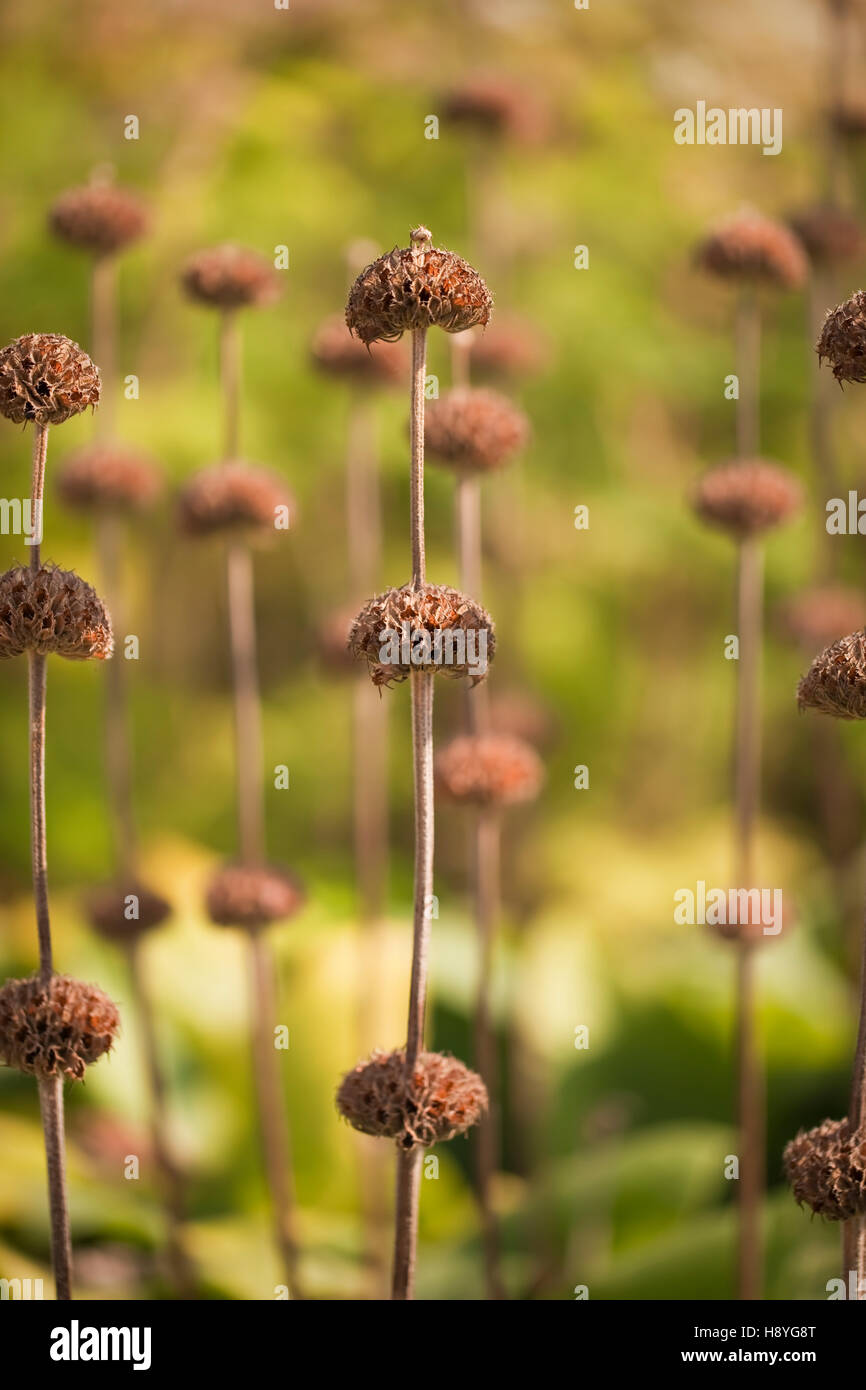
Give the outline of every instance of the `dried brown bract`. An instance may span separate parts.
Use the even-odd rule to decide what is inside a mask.
[[[797,479],[781,466],[758,459],[732,462],[712,469],[700,480],[693,494],[693,505],[696,512],[704,521],[725,530],[738,539],[759,534],[779,525],[791,518],[803,505],[803,491]]]
[[[274,535],[275,531],[287,529],[295,509],[292,494],[281,477],[272,471],[233,461],[200,471],[189,480],[180,493],[178,504],[179,523],[182,530],[191,536],[204,536],[223,531],[241,530],[262,539]]]
[[[88,408],[95,408],[99,402],[101,382],[98,369],[76,343],[59,334],[27,334],[0,350],[0,413],[17,425],[30,421],[43,426],[60,424]]]
[[[112,655],[113,639],[109,614],[95,591],[77,575],[51,565],[44,565],[37,571],[18,566],[0,576],[0,659],[8,659],[30,651],[43,655],[54,653],[70,660],[105,659]]]
[[[544,770],[540,758],[530,745],[514,737],[492,734],[475,736],[460,736],[444,747],[436,758],[435,768],[438,787],[452,801],[484,807],[506,806],[531,801],[538,796],[544,781]]]
[[[470,677],[474,684],[484,678],[495,651],[495,635],[492,621],[484,609],[470,598],[447,586],[425,585],[416,587],[411,584],[388,590],[369,601],[354,620],[349,635],[349,647],[354,656],[366,658],[375,685],[388,685],[405,680],[414,671],[428,671],[455,678]]]
[[[73,189],[61,194],[50,209],[49,222],[52,231],[61,239],[78,248],[96,255],[109,255],[117,252],[139,239],[147,231],[148,217],[145,208],[138,196],[128,190],[106,183],[91,185]]]
[[[155,501],[161,489],[161,476],[155,464],[136,452],[114,443],[97,443],[77,451],[65,460],[57,476],[57,490],[64,503],[73,509],[85,511],[134,513],[146,509]]]
[[[851,298],[827,313],[816,348],[820,362],[828,361],[837,380],[861,383],[866,382],[866,293],[858,290]]]
[[[298,881],[283,869],[273,866],[250,866],[231,864],[222,867],[211,879],[206,895],[206,906],[211,921],[218,925],[254,930],[294,917],[304,904],[305,894]]]
[[[488,1095],[482,1079],[455,1058],[438,1053],[420,1052],[411,1073],[407,1073],[405,1050],[388,1053],[374,1053],[369,1060],[357,1066],[343,1078],[337,1093],[337,1108],[354,1128],[370,1135],[393,1139],[405,1150],[419,1145],[425,1147],[453,1138],[478,1122],[487,1109]]]
[[[724,280],[755,283],[790,290],[800,287],[806,279],[808,266],[804,249],[794,234],[784,224],[749,211],[734,215],[715,228],[697,248],[695,260],[700,268]]]
[[[171,906],[165,898],[140,884],[125,886],[110,884],[93,891],[87,900],[86,909],[90,925],[103,937],[119,944],[130,941],[162,924],[171,914]]]
[[[843,1221],[866,1212],[866,1135],[862,1130],[852,1134],[847,1118],[839,1121],[825,1120],[822,1124],[808,1132],[802,1132],[786,1146],[783,1157],[786,1175],[798,1203],[808,1205],[815,1213],[833,1221]]]
[[[797,693],[798,704],[801,709],[810,708],[837,718],[854,720],[866,718],[866,629],[860,629],[838,640],[821,652],[813,661],[809,670],[799,683]]]
[[[427,408],[425,420],[425,444],[431,455],[462,472],[488,472],[502,466],[526,445],[530,431],[527,416],[503,395],[488,389],[457,389],[445,393],[440,399],[432,401]]]
[[[182,272],[182,284],[190,298],[209,307],[225,311],[248,307],[264,307],[276,301],[280,294],[280,283],[273,265],[253,251],[231,244],[223,245],[202,251],[190,258]]]
[[[87,1066],[109,1052],[119,1030],[119,1015],[116,1006],[98,987],[55,974],[47,985],[38,977],[7,980],[0,990],[0,1058],[8,1065],[43,1079],[59,1076],[74,1080],[82,1080]]]
[[[407,331],[435,326],[452,333],[488,323],[492,310],[492,296],[480,275],[462,258],[446,250],[432,246],[429,232],[419,227],[412,235],[412,246],[381,256],[361,272],[351,289],[346,310],[346,325],[365,345],[377,340],[394,341]]]
[[[406,378],[409,363],[404,344],[396,342],[381,342],[374,347],[368,347],[349,331],[344,316],[337,315],[327,319],[321,324],[312,341],[311,354],[315,366],[325,373],[354,384],[387,386],[402,383]]]

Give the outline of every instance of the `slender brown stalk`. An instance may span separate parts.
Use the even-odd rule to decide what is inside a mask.
[[[241,354],[241,342],[236,312],[226,311],[221,315],[220,332],[220,375],[224,413],[223,456],[225,460],[237,459],[239,452]]]
[[[238,833],[241,857],[244,862],[253,865],[263,863],[265,841],[261,714],[257,667],[252,556],[249,546],[241,541],[229,543],[227,554],[228,601],[234,696]]]
[[[864,918],[862,938],[860,976],[860,1006],[858,1030],[848,1114],[849,1125],[852,1132],[861,1129],[866,1119],[866,918]],[[866,1301],[866,1216],[859,1214],[843,1223],[843,1276],[846,1282],[846,1290],[850,1291],[851,1272],[855,1274],[854,1295],[858,1300]]]
[[[755,290],[747,287],[741,290],[737,303],[735,332],[736,340],[736,360],[738,383],[738,397],[736,419],[737,451],[741,458],[754,457],[758,454],[760,442],[759,409],[761,324],[759,304]]]
[[[398,1150],[395,1213],[395,1247],[392,1286],[392,1301],[408,1301],[413,1299],[416,1261],[419,1194],[422,1153],[416,1146],[408,1150]]]
[[[41,544],[44,522],[44,485],[48,438],[48,425],[35,425],[32,456],[31,509],[31,524],[34,544],[30,548],[30,569],[35,572],[39,570],[41,563]]]
[[[137,876],[137,835],[133,805],[132,754],[130,744],[126,674],[123,651],[116,650],[114,658],[107,664],[104,715],[108,794],[110,799],[115,847],[115,860],[120,876],[125,883],[135,883]],[[112,621],[117,640],[121,640],[126,627],[121,577],[122,523],[112,515],[101,515],[97,524],[97,536],[104,590],[112,615]]]
[[[102,255],[94,259],[91,280],[91,348],[94,359],[99,363],[102,382],[100,409],[97,415],[97,432],[107,438],[113,437],[115,431],[117,376],[116,321],[116,265],[114,256]]]
[[[424,434],[426,355],[426,328],[419,328],[412,331],[412,350],[410,424],[411,467],[410,498],[410,517],[413,584],[417,586],[426,583],[426,567],[424,517]]]
[[[52,949],[47,879],[47,853],[45,796],[46,665],[46,657],[31,651],[28,655],[30,744],[30,788],[32,877],[39,949],[41,980],[47,985],[53,973]]]
[[[500,1300],[506,1296],[501,1273],[499,1227],[492,1199],[492,1180],[496,1169],[499,1144],[498,1072],[494,1031],[491,1018],[491,993],[493,950],[500,913],[500,889],[501,823],[496,811],[484,811],[477,816],[475,843],[475,911],[479,940],[479,958],[475,1018],[475,1067],[486,1084],[489,1100],[488,1114],[479,1122],[477,1137],[477,1172],[479,1203],[483,1226],[487,1291],[489,1299]]]
[[[55,1293],[57,1301],[69,1301],[72,1297],[71,1269],[72,1265],[70,1228],[66,1184],[63,1083],[61,1077],[39,1078],[38,1084],[41,1118],[45,1144],[51,1230],[51,1258],[55,1281]]]

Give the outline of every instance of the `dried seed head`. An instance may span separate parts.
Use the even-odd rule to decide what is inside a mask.
[[[833,108],[830,114],[831,123],[835,131],[842,136],[854,140],[861,138],[866,132],[866,103],[848,100]]]
[[[446,120],[496,137],[511,137],[522,143],[533,144],[543,140],[549,131],[549,116],[534,94],[525,88],[491,75],[480,75],[469,79],[440,99],[440,108]]]
[[[834,641],[839,633],[851,632],[866,623],[866,597],[858,590],[835,585],[807,591],[790,600],[782,609],[781,616],[785,632],[810,653],[825,648]]]
[[[0,1059],[8,1065],[43,1079],[60,1076],[73,1080],[82,1080],[87,1066],[109,1052],[119,1030],[119,1015],[116,1006],[98,987],[55,974],[46,986],[39,977],[7,980],[0,990]]]
[[[839,1121],[825,1120],[822,1124],[808,1132],[802,1132],[785,1147],[783,1159],[787,1179],[799,1204],[805,1203],[816,1213],[831,1221],[843,1221],[866,1211],[866,1137],[862,1130],[852,1134],[847,1118]]]
[[[529,436],[529,423],[525,414],[501,394],[487,389],[457,389],[445,393],[441,398],[430,403],[425,415],[425,445],[432,455],[462,472],[487,472],[502,466],[527,444]]]
[[[353,655],[367,660],[374,685],[389,685],[405,680],[414,671],[424,670],[455,678],[469,676],[474,684],[484,678],[495,651],[495,635],[492,621],[486,611],[468,597],[447,586],[424,585],[417,587],[410,585],[387,590],[369,601],[354,620],[349,633],[349,648]]]
[[[227,244],[202,251],[190,258],[182,272],[182,284],[190,298],[202,304],[225,311],[246,307],[264,307],[276,301],[280,293],[280,282],[272,264],[254,252],[232,244]]]
[[[282,478],[272,471],[233,461],[200,471],[189,480],[181,492],[178,503],[179,523],[182,530],[193,536],[204,536],[223,531],[244,530],[248,535],[263,539],[274,536],[276,529],[285,530],[289,519],[294,516],[295,507],[292,495]]]
[[[432,247],[430,233],[424,228],[417,228],[412,234],[412,246],[381,256],[361,272],[351,289],[346,310],[346,324],[365,345],[377,340],[394,341],[407,331],[435,326],[452,333],[488,323],[492,309],[492,297],[484,281],[464,259],[446,250]]]
[[[317,647],[320,660],[332,675],[343,675],[354,674],[357,669],[353,656],[349,649],[349,636],[355,617],[355,609],[342,608],[327,617],[319,626],[317,633]]]
[[[492,698],[490,704],[489,719],[491,731],[519,739],[537,747],[544,747],[552,742],[557,732],[556,721],[550,709],[538,699],[521,691],[510,691]]]
[[[407,1075],[405,1049],[386,1054],[376,1052],[344,1077],[337,1091],[337,1108],[354,1128],[369,1135],[394,1139],[401,1148],[410,1149],[416,1145],[426,1147],[463,1133],[480,1120],[488,1105],[487,1091],[481,1078],[453,1057],[431,1052],[420,1053],[411,1072]]]
[[[337,315],[327,319],[321,324],[312,341],[311,354],[314,365],[324,372],[351,383],[386,386],[404,382],[409,368],[408,355],[403,344],[396,342],[381,342],[375,348],[367,347],[348,330],[344,317]]]
[[[49,227],[58,237],[76,247],[98,256],[113,254],[139,239],[147,229],[148,219],[144,206],[136,194],[108,183],[96,183],[64,192],[50,208]]]
[[[528,744],[514,737],[492,734],[476,736],[459,736],[443,748],[436,758],[435,770],[437,782],[442,792],[453,801],[487,807],[506,806],[533,800],[539,793],[544,780],[544,768],[535,750]]]
[[[831,204],[817,204],[794,213],[789,220],[790,226],[805,248],[810,260],[817,266],[839,265],[861,258],[866,248],[866,238],[859,220],[849,212]]]
[[[92,927],[105,938],[119,944],[126,943],[161,925],[170,916],[171,906],[163,897],[140,884],[125,886],[110,884],[91,892],[86,904],[88,919]]]
[[[757,887],[750,888],[728,889],[724,916],[737,918],[732,921],[707,921],[707,929],[715,937],[725,942],[760,944],[778,940],[789,933],[797,918],[786,893],[782,897],[781,918],[771,918],[769,913],[775,910],[774,896],[771,891],[769,904],[767,900],[767,891]]]
[[[785,522],[801,508],[803,499],[802,487],[794,476],[780,466],[758,459],[732,462],[712,469],[700,480],[693,494],[693,505],[696,512],[707,523],[723,529],[738,539],[759,534]]]
[[[145,457],[118,444],[101,444],[97,443],[77,451],[64,461],[57,478],[57,490],[64,503],[73,509],[87,511],[136,512],[146,509],[154,502],[161,488],[161,477],[155,465]]]
[[[0,576],[0,661],[33,651],[41,655],[53,653],[71,660],[106,659],[113,654],[113,638],[109,614],[93,589],[77,575],[51,565],[43,565],[37,572],[18,566]]]
[[[549,346],[532,323],[514,318],[505,319],[498,315],[496,320],[487,329],[469,331],[466,342],[473,374],[481,379],[522,381],[545,368],[549,357]]]
[[[841,719],[854,720],[866,718],[866,629],[861,629],[838,640],[815,657],[809,670],[799,683],[797,693],[798,704],[801,709],[810,708]]]
[[[720,224],[696,249],[696,262],[700,268],[724,280],[756,283],[783,289],[795,289],[802,285],[807,275],[807,260],[800,242],[785,225],[750,211],[737,214]]]
[[[30,421],[40,425],[58,425],[90,407],[95,408],[99,402],[101,385],[99,370],[77,344],[59,334],[27,334],[0,350],[0,413],[17,425]]]
[[[298,881],[281,868],[274,866],[253,867],[233,864],[223,866],[213,877],[207,889],[206,904],[210,920],[217,925],[255,930],[294,917],[304,904],[305,895]]]
[[[816,348],[820,364],[826,359],[831,365],[833,374],[838,381],[866,383],[866,293],[858,291],[848,300],[827,313]]]

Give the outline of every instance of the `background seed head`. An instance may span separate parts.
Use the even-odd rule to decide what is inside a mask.
[[[75,342],[59,334],[27,334],[0,350],[0,413],[17,425],[30,421],[40,425],[56,425],[89,408],[95,408],[99,402],[101,385],[99,370]]]
[[[113,254],[138,240],[148,228],[148,216],[142,201],[132,192],[109,183],[96,183],[63,192],[49,211],[49,227],[59,238],[78,248],[98,256]]]
[[[162,480],[156,465],[140,454],[116,443],[102,444],[97,443],[77,451],[65,460],[57,476],[57,491],[63,502],[71,508],[84,511],[134,513],[144,510],[154,502],[161,490]]]
[[[801,709],[808,708],[842,719],[853,720],[866,718],[866,629],[861,629],[836,641],[815,657],[809,670],[799,683],[797,693],[798,704]]]
[[[466,343],[473,375],[484,380],[507,380],[521,382],[545,368],[550,356],[549,346],[533,323],[513,317],[507,318],[498,315],[485,330],[468,330]]]
[[[211,921],[218,925],[254,930],[294,917],[304,904],[305,894],[299,882],[284,870],[275,866],[252,867],[232,864],[224,866],[211,878],[206,895],[206,906]]]
[[[488,1108],[488,1095],[482,1079],[453,1057],[431,1052],[420,1053],[411,1072],[407,1075],[405,1050],[389,1053],[374,1053],[369,1060],[358,1065],[343,1078],[337,1093],[337,1108],[355,1129],[370,1135],[392,1139],[405,1149],[449,1140],[477,1123]]]
[[[435,763],[436,779],[441,790],[451,801],[491,807],[512,805],[533,800],[538,796],[544,781],[544,770],[540,758],[530,745],[514,737],[492,734],[475,736],[461,736],[454,739],[439,752]]]
[[[351,383],[386,386],[405,382],[410,358],[402,342],[382,342],[374,347],[368,347],[350,332],[343,316],[337,315],[325,320],[318,329],[311,343],[312,362],[323,372]]]
[[[808,267],[805,251],[794,233],[783,224],[750,211],[744,211],[733,216],[718,225],[698,246],[695,258],[699,268],[726,281],[748,282],[789,290],[799,288],[806,279]]]
[[[808,1132],[802,1132],[786,1146],[783,1157],[786,1175],[798,1203],[808,1205],[815,1213],[833,1221],[843,1221],[866,1211],[866,1136],[862,1131],[852,1134],[847,1119],[837,1121],[825,1120],[822,1124]]]
[[[356,615],[354,608],[344,608],[330,614],[320,623],[316,634],[318,655],[322,664],[330,675],[354,675],[358,670],[349,646],[349,636]]]
[[[860,590],[841,586],[827,586],[806,591],[791,599],[781,610],[781,622],[786,633],[809,653],[822,650],[836,640],[839,633],[851,632],[866,623],[866,598]]]
[[[866,249],[866,239],[862,225],[856,217],[849,212],[832,204],[816,204],[797,211],[790,216],[789,224],[805,249],[811,262],[818,266],[840,265],[860,259]]]
[[[495,649],[495,631],[489,614],[470,598],[447,586],[409,584],[388,590],[370,600],[356,617],[349,632],[349,648],[354,656],[366,658],[374,684],[387,685],[405,680],[415,670],[425,669],[454,678],[472,676],[474,685],[485,676],[473,666],[468,664],[432,663],[425,667],[410,663],[382,663],[380,653],[384,640],[383,633],[392,632],[402,636],[404,622],[408,623],[410,643],[413,632],[424,630],[432,636],[438,631],[486,632],[486,657],[488,663],[493,660]]]
[[[528,419],[524,413],[503,395],[492,390],[467,388],[448,391],[440,399],[429,402],[425,416],[425,444],[431,455],[462,472],[488,472],[504,465],[527,444],[530,432]]]
[[[0,1059],[8,1065],[43,1079],[58,1076],[74,1080],[82,1080],[87,1066],[109,1052],[119,1030],[119,1015],[116,1006],[98,987],[63,976],[53,976],[47,987],[38,977],[7,980],[0,990]]]
[[[413,234],[413,245],[382,256],[361,272],[351,289],[346,310],[346,325],[365,345],[377,340],[394,341],[405,332],[420,328],[437,327],[453,333],[488,323],[492,309],[492,297],[483,279],[465,260],[449,251],[431,246],[426,229],[420,228]]]
[[[802,507],[803,491],[797,479],[781,466],[758,459],[732,462],[710,470],[699,482],[693,494],[693,505],[696,512],[707,523],[725,530],[737,539],[760,534],[787,521]]]
[[[295,506],[293,496],[282,478],[274,472],[237,461],[233,461],[203,470],[193,476],[182,489],[178,501],[178,517],[181,530],[192,536],[206,536],[219,532],[244,531],[249,538],[267,539],[276,535],[277,508],[288,508],[290,517],[294,516]]]
[[[827,313],[816,348],[820,362],[828,361],[837,380],[861,383],[866,382],[866,293],[858,290],[851,298]]]
[[[447,121],[490,136],[513,139],[522,144],[535,144],[541,142],[549,132],[549,115],[535,93],[522,86],[494,75],[480,74],[464,81],[439,100],[439,108]]]
[[[265,307],[276,301],[280,294],[280,280],[272,264],[253,251],[231,244],[225,244],[198,253],[189,259],[182,272],[182,284],[190,299],[207,306],[225,311],[248,307]]]
[[[54,653],[70,660],[105,659],[112,655],[113,641],[110,617],[103,603],[91,586],[73,573],[51,565],[43,565],[37,572],[18,566],[0,576],[0,659],[9,659],[30,650],[42,655]]]
[[[171,906],[164,898],[141,884],[126,886],[108,884],[95,890],[89,895],[86,905],[87,916],[92,927],[104,938],[119,944],[130,941],[162,924],[171,914]],[[132,894],[138,899],[138,917],[127,917],[128,900]]]

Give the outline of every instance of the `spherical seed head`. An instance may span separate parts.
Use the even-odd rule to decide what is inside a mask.
[[[786,604],[781,613],[784,628],[788,635],[810,652],[823,649],[833,642],[839,633],[850,632],[866,623],[866,597],[858,590],[836,585],[805,591]]]
[[[141,884],[124,885],[110,884],[93,891],[87,900],[86,909],[90,925],[104,938],[118,944],[130,942],[162,924],[171,914],[171,906],[163,897]]]
[[[455,88],[439,102],[446,120],[495,137],[511,137],[522,143],[532,144],[543,140],[549,128],[548,114],[534,94],[525,88],[495,76],[482,74],[468,79]]]
[[[88,1066],[110,1051],[119,1029],[119,1015],[116,1006],[99,988],[67,977],[54,975],[46,986],[39,977],[7,980],[0,990],[0,1059],[8,1065],[43,1079],[59,1076],[81,1081]]]
[[[113,654],[113,638],[109,614],[95,591],[77,575],[51,565],[43,565],[37,572],[18,566],[0,576],[0,660],[15,657],[29,650],[42,655],[54,653],[70,660],[105,659]]]
[[[467,336],[467,345],[473,374],[481,379],[522,381],[544,368],[549,358],[549,347],[533,324],[516,318],[504,319],[499,317],[484,330],[471,330]]]
[[[862,383],[866,382],[866,293],[858,290],[851,298],[827,313],[816,348],[820,362],[829,361],[836,380]]]
[[[507,806],[530,801],[538,796],[544,781],[544,769],[538,755],[530,745],[517,738],[493,734],[457,737],[441,750],[436,759],[435,769],[437,784],[446,797],[455,802],[485,807]]]
[[[137,196],[128,190],[107,183],[95,184],[66,191],[56,200],[49,212],[49,224],[52,231],[61,239],[78,248],[98,256],[114,254],[139,239],[147,230],[148,218],[144,205]]]
[[[349,331],[343,316],[337,315],[325,320],[318,329],[312,341],[311,354],[315,366],[329,375],[356,385],[387,386],[405,382],[410,360],[402,342],[383,342],[374,347],[367,347]]]
[[[692,499],[695,512],[709,524],[720,528],[739,539],[760,534],[789,520],[802,507],[803,493],[800,484],[792,474],[780,466],[761,460],[738,460],[710,470],[698,483]]]
[[[795,212],[789,220],[792,229],[804,247],[812,263],[819,266],[841,265],[860,258],[866,248],[866,239],[862,225],[851,213],[831,204],[817,204]]]
[[[57,476],[57,490],[63,502],[71,508],[83,511],[133,513],[145,510],[154,502],[161,489],[161,477],[155,465],[145,457],[119,444],[92,444],[72,454],[63,464]]]
[[[373,683],[379,686],[402,682],[414,671],[422,670],[456,678],[470,676],[474,685],[484,678],[495,651],[495,635],[492,621],[486,611],[471,599],[448,586],[410,585],[388,590],[369,601],[354,620],[349,633],[349,648],[354,656],[366,658]]]
[[[751,283],[790,290],[800,287],[805,280],[808,267],[805,252],[795,235],[783,224],[746,210],[728,219],[715,228],[697,248],[696,261],[700,268],[724,280]]]
[[[809,670],[799,683],[797,693],[798,704],[801,709],[810,708],[837,718],[854,720],[866,718],[866,629],[861,629],[836,641],[815,657]]]
[[[221,926],[239,927],[249,930],[258,930],[276,922],[286,920],[296,915],[305,901],[304,891],[296,879],[281,868],[274,866],[253,867],[231,864],[222,867],[211,879],[206,895],[206,906],[211,922]]]
[[[251,250],[231,244],[227,244],[201,251],[189,259],[182,272],[182,284],[190,298],[209,307],[225,311],[248,307],[264,307],[276,301],[280,293],[280,282],[272,264]]]
[[[294,516],[295,505],[292,494],[281,477],[272,471],[235,461],[202,470],[192,477],[181,491],[178,504],[179,525],[188,535],[201,537],[220,532],[242,531],[250,538],[264,539],[273,537],[277,529],[286,530],[285,520]]]
[[[59,334],[27,334],[0,350],[0,413],[17,425],[30,421],[40,425],[58,425],[90,407],[95,408],[99,402],[101,385],[99,370],[75,342]]]
[[[529,436],[529,422],[525,414],[504,396],[490,389],[467,389],[450,390],[437,400],[430,402],[425,415],[425,445],[432,456],[462,472],[488,472],[504,465],[527,444]]]
[[[430,244],[430,233],[424,228],[417,228],[412,234],[412,245],[380,257],[360,273],[350,292],[346,312],[346,325],[365,345],[378,340],[396,341],[405,331],[436,326],[451,334],[488,323],[492,309],[492,296],[480,275],[462,257]]]
[[[375,1053],[343,1078],[337,1093],[337,1108],[354,1128],[370,1135],[394,1139],[401,1148],[425,1147],[454,1138],[478,1122],[489,1106],[487,1092],[482,1079],[453,1057],[431,1052],[420,1053],[411,1072],[407,1072],[405,1049],[389,1053]]]
[[[787,1145],[783,1155],[784,1169],[798,1204],[806,1204],[816,1213],[831,1221],[843,1221],[866,1211],[866,1137],[862,1130],[852,1134],[848,1119],[836,1121],[828,1120],[810,1131],[801,1133]]]

